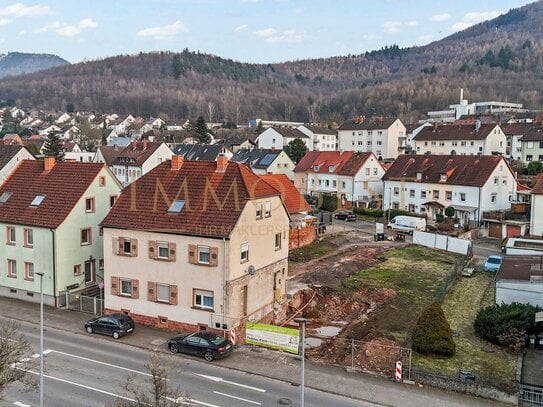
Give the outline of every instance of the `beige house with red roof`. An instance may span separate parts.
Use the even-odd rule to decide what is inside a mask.
[[[543,237],[543,175],[539,175],[535,184],[531,192],[531,201],[530,234],[534,236]]]
[[[0,271],[0,295],[39,303],[39,279],[34,272],[44,272],[43,287],[45,304],[59,306],[59,297],[69,290],[79,290],[103,280],[103,250],[102,237],[98,226],[122,189],[120,185],[106,165],[74,162],[55,162],[52,156],[39,161],[23,160],[0,188],[0,239]]]
[[[342,206],[348,206],[352,205],[366,207],[375,205],[380,206],[382,191],[382,184],[381,179],[385,172],[380,160],[372,152],[336,151],[309,151],[300,161],[294,169],[295,186],[301,193],[310,195],[329,194],[336,195],[341,201]]]
[[[285,283],[288,271],[288,250],[289,216],[281,199],[280,192],[241,164],[230,162],[224,156],[215,161],[185,161],[182,156],[173,156],[171,161],[164,162],[123,190],[117,202],[102,223],[105,255],[105,305],[108,312],[121,311],[129,313],[137,322],[175,330],[218,329],[228,330],[242,326],[244,321],[277,321],[283,319],[286,309],[286,296]]]

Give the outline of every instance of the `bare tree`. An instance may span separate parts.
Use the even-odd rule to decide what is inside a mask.
[[[18,330],[19,327],[17,323],[10,321],[0,323],[0,398],[5,389],[11,384],[15,382],[21,382],[28,388],[35,387],[35,382],[28,373],[23,361],[31,352],[30,346],[24,337]]]
[[[185,401],[187,401],[188,396],[180,394],[179,390],[173,389],[169,386],[169,377],[173,369],[169,363],[161,359],[159,354],[154,352],[145,367],[151,375],[144,385],[135,382],[135,375],[128,376],[123,387],[126,394],[115,401],[112,407],[171,407],[178,406]]]
[[[208,122],[210,123],[214,123],[215,121],[216,111],[216,107],[214,103],[212,102],[208,102],[207,104],[207,108]]]

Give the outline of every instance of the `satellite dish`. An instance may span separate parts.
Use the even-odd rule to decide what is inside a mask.
[[[247,270],[248,274],[252,275],[256,273],[254,272],[256,271],[254,266],[252,265],[250,265]]]

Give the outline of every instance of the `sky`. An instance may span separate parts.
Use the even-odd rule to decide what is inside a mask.
[[[493,18],[510,10],[532,2],[523,0],[282,0],[67,0],[27,1],[0,0],[0,54],[11,52],[47,53],[57,55],[73,63],[118,55],[152,51],[181,51],[186,48],[242,62],[267,63],[357,54],[394,44],[405,47],[426,45],[472,25]]]

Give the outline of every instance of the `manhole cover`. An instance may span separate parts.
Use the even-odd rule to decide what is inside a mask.
[[[278,404],[281,405],[290,405],[292,404],[292,400],[291,400],[287,398],[282,398],[278,400]]]

